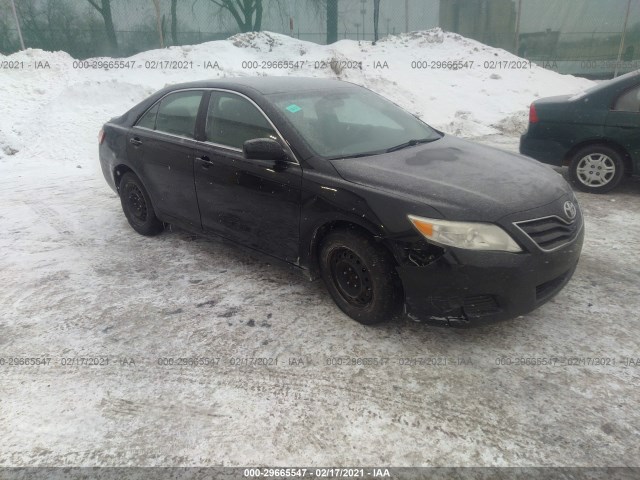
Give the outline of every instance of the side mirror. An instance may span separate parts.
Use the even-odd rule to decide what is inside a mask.
[[[286,153],[280,143],[275,140],[268,138],[259,138],[245,141],[243,145],[243,152],[246,159],[265,160],[280,161],[288,159]]]

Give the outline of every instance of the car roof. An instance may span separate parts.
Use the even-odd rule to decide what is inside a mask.
[[[172,90],[176,90],[188,88],[224,88],[234,90],[241,92],[250,89],[264,95],[268,95],[280,93],[291,93],[315,90],[330,90],[357,87],[353,84],[333,79],[309,77],[275,76],[264,77],[262,76],[245,76],[241,77],[231,77],[214,80],[208,80],[178,84],[168,87]]]
[[[618,92],[620,88],[625,88],[634,85],[640,78],[640,70],[636,70],[615,78],[601,82],[584,91],[579,97],[598,95]]]
[[[349,89],[362,88],[349,82],[332,79],[309,77],[298,77],[288,76],[284,77],[272,76],[268,77],[258,76],[242,76],[240,77],[228,77],[219,79],[205,80],[169,85],[150,96],[119,117],[112,118],[110,122],[131,127],[143,113],[162,97],[177,90],[216,88],[231,90],[246,95],[255,100],[257,96],[266,96],[279,93],[291,93],[320,90],[324,91],[342,89]]]

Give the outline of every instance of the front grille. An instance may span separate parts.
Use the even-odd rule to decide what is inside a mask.
[[[578,234],[581,224],[581,219],[579,213],[578,216],[570,223],[556,216],[551,216],[543,218],[515,223],[521,230],[543,250],[553,250],[571,242]]]
[[[463,308],[465,315],[472,317],[476,317],[496,313],[500,311],[496,298],[490,295],[479,295],[477,296],[471,296],[464,299]]]
[[[536,300],[541,301],[546,299],[555,294],[564,283],[569,272],[569,270],[558,277],[537,286],[536,287]]]

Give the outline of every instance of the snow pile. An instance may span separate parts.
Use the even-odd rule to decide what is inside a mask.
[[[0,70],[0,163],[45,156],[53,161],[62,162],[67,159],[74,164],[96,163],[96,135],[101,125],[110,118],[120,114],[156,90],[169,84],[200,79],[250,75],[288,75],[338,78],[365,86],[389,98],[444,132],[467,137],[475,137],[496,134],[516,136],[526,127],[526,112],[531,101],[538,97],[577,92],[590,86],[592,82],[524,64],[523,60],[509,53],[439,29],[386,37],[377,43],[343,40],[327,47],[278,34],[265,32],[236,35],[227,40],[149,51],[121,60],[130,63],[124,68],[83,68],[66,53],[28,50],[0,58],[5,64],[23,62],[24,68]],[[110,59],[90,59],[87,64]]]
[[[268,52],[272,51],[274,46],[281,46],[284,44],[279,40],[284,36],[276,34],[272,34],[269,32],[251,32],[249,33],[238,34],[229,38],[228,41],[232,43],[235,47],[242,48],[252,48],[260,52]]]

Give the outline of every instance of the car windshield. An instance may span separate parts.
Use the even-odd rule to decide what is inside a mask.
[[[442,136],[423,122],[386,99],[365,89],[355,88],[343,88],[332,91],[311,91],[272,95],[270,99],[289,121],[292,126],[303,138],[312,150],[319,156],[329,159],[374,155],[403,148],[409,148],[417,144],[438,140]]]

